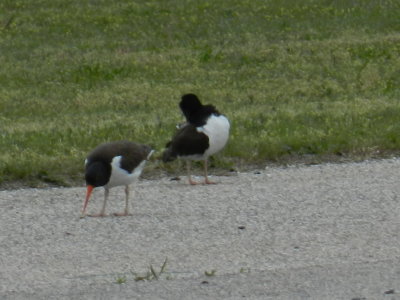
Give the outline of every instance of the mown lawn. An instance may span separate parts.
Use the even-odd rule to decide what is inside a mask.
[[[212,103],[231,119],[232,127],[230,142],[226,149],[213,160],[213,166],[230,169],[249,164],[259,164],[294,156],[312,155],[316,157],[330,156],[367,157],[397,152],[400,148],[400,2],[396,0],[367,1],[287,0],[200,1],[190,0],[116,1],[94,0],[1,0],[0,5],[0,180],[3,184],[16,181],[31,185],[47,182],[63,185],[82,182],[83,162],[88,151],[98,144],[107,141],[127,139],[149,144],[161,152],[182,117],[177,105],[183,93],[194,92],[206,103]],[[149,165],[147,172],[156,174],[165,170],[175,170],[179,163],[166,166],[156,161]]]

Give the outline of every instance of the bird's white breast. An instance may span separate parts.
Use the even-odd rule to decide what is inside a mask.
[[[230,124],[228,120],[225,116],[221,115],[217,116],[215,115],[211,115],[206,124],[202,127],[198,127],[196,131],[205,133],[209,138],[209,147],[204,154],[205,158],[216,153],[223,149],[227,142],[229,136]]]
[[[122,156],[118,156],[114,157],[111,163],[112,170],[110,179],[106,186],[109,188],[116,186],[124,185],[128,185],[132,183],[140,176],[146,162],[146,160],[144,160],[134,169],[132,173],[130,173],[120,167],[120,163],[122,158]]]

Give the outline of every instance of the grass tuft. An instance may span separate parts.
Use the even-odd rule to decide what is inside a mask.
[[[121,277],[118,277],[116,280],[117,285],[118,284],[122,284],[126,283],[127,280],[125,276]]]
[[[164,262],[161,267],[159,272],[158,272],[154,269],[152,265],[149,266],[149,270],[147,271],[145,275],[140,275],[134,274],[135,276],[134,280],[137,281],[145,281],[158,280],[160,277],[165,271],[167,263],[167,258],[165,258]]]
[[[204,273],[207,277],[211,277],[215,276],[216,272],[216,270],[212,269],[214,270],[209,271],[205,271]]]

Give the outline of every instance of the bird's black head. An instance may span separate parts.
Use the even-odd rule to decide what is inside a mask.
[[[94,162],[89,162],[86,167],[85,177],[86,183],[87,185],[91,185],[94,187],[98,187],[103,186],[107,184],[110,178],[111,174],[111,165],[101,161],[96,161]]]
[[[198,98],[195,94],[186,94],[182,96],[181,101],[179,105],[183,113],[187,119],[189,119],[191,115],[192,115],[198,111],[202,108],[202,104]]]
[[[197,127],[205,125],[207,120],[211,114],[219,115],[219,113],[213,105],[202,105],[197,96],[193,94],[186,94],[182,96],[182,99],[179,105],[187,121],[191,124]]]

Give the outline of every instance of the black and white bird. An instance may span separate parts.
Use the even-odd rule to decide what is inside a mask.
[[[166,144],[166,149],[163,153],[163,162],[173,161],[177,158],[181,158],[187,160],[187,168],[189,184],[198,184],[192,180],[190,168],[191,164],[191,160],[204,160],[204,169],[205,183],[208,184],[214,183],[208,180],[207,167],[208,157],[218,152],[224,148],[228,140],[230,127],[230,123],[226,117],[218,112],[216,108],[212,105],[202,105],[197,96],[193,94],[185,94],[182,97],[179,105],[186,119],[186,123],[180,126],[171,141]]]
[[[118,213],[113,215],[122,216],[129,215],[129,185],[133,183],[141,174],[146,162],[150,157],[154,151],[149,146],[127,141],[119,141],[101,144],[90,153],[85,161],[85,177],[87,188],[87,192],[82,211],[82,217],[86,216],[86,209],[93,189],[97,187],[104,187],[105,190],[103,206],[99,214],[89,215],[94,217],[99,216],[104,216],[110,188],[117,186],[125,186],[125,209],[123,213]]]

